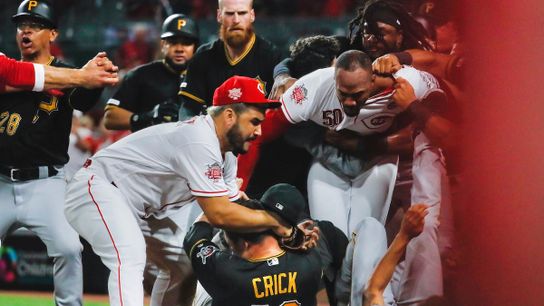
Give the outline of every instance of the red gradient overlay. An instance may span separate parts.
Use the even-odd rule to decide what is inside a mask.
[[[544,2],[537,0],[514,1],[494,0],[477,1],[463,0],[459,8],[463,18],[464,35],[471,53],[467,77],[466,88],[470,98],[464,105],[464,122],[462,139],[465,168],[460,194],[455,204],[456,219],[462,254],[460,268],[456,282],[456,305],[544,305],[544,83],[541,79],[544,71]]]

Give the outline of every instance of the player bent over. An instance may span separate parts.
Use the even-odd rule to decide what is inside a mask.
[[[120,306],[143,305],[143,288],[142,283],[146,246],[139,224],[151,215],[162,218],[192,202],[195,198],[212,225],[232,231],[258,231],[271,230],[280,236],[289,236],[293,229],[263,210],[252,210],[231,202],[238,197],[238,188],[235,181],[236,165],[236,154],[246,152],[252,140],[260,136],[265,109],[279,106],[278,102],[266,99],[261,84],[257,80],[236,76],[227,80],[215,91],[213,105],[206,116],[197,116],[188,121],[158,125],[134,133],[96,154],[74,177],[67,187],[65,212],[68,220],[80,235],[88,241],[110,271],[108,286],[111,305]]]

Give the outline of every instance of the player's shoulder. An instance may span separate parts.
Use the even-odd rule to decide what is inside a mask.
[[[414,89],[416,96],[419,98],[426,96],[430,92],[440,90],[440,85],[437,79],[431,74],[427,72],[419,70],[413,67],[409,66],[404,66],[394,74],[395,78],[400,77],[404,78],[411,84]]]
[[[175,123],[177,129],[183,129],[183,132],[180,132],[178,136],[182,138],[187,142],[199,143],[216,142],[218,140],[213,138],[215,129],[213,119],[208,115],[199,115],[201,116],[196,116],[184,121],[182,121]]]
[[[270,58],[274,61],[274,65],[275,64],[280,61],[281,57],[281,53],[279,49],[278,49],[276,45],[266,39],[256,35],[256,38],[254,48],[256,49],[256,53],[260,56],[266,56]]]
[[[200,57],[206,55],[210,54],[208,53],[215,51],[213,50],[221,49],[222,45],[222,41],[218,39],[211,42],[209,42],[200,46],[195,53],[194,57]]]
[[[322,89],[324,85],[328,84],[334,80],[334,67],[329,67],[325,68],[319,69],[305,75],[299,79],[301,83],[307,84],[308,86],[317,90]]]
[[[407,66],[405,65],[393,75],[396,77],[401,77],[409,81],[412,85],[416,85],[418,83],[429,83],[428,85],[432,87],[439,87],[438,81],[436,79],[433,75],[427,72],[419,70],[411,66]]]
[[[129,71],[129,73],[135,73],[139,74],[146,73],[160,69],[164,67],[164,63],[160,60],[156,60],[148,63],[146,63],[136,67]]]

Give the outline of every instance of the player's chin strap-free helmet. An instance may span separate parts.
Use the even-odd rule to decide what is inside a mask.
[[[16,14],[12,16],[12,22],[17,23],[21,19],[25,17],[29,17],[37,19],[42,22],[46,25],[52,28],[57,28],[58,21],[57,16],[54,11],[52,5],[45,1],[29,0],[24,0],[19,6]]]
[[[162,28],[161,39],[164,39],[172,37],[186,37],[194,40],[198,46],[199,40],[199,30],[197,25],[195,21],[190,17],[183,14],[173,14],[166,18],[163,23]]]

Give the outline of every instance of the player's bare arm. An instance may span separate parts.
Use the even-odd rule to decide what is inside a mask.
[[[107,105],[104,116],[104,124],[107,129],[112,130],[127,130],[131,128],[130,119],[133,114],[134,113],[121,107],[116,106],[112,105]]]
[[[253,210],[229,201],[227,196],[221,197],[197,197],[197,201],[210,222],[215,227],[228,230],[237,231],[252,232],[263,231],[271,228],[278,236],[285,237],[289,237],[292,232],[292,227],[279,218],[272,215],[263,210]]]
[[[282,73],[284,74],[280,74],[275,77],[273,86],[270,95],[269,94],[270,99],[280,99],[281,97],[285,92],[289,88],[297,81],[297,79],[292,77],[288,74]]]
[[[364,306],[379,305],[384,305],[383,293],[391,278],[397,264],[403,255],[410,240],[418,236],[423,231],[424,223],[424,219],[428,212],[427,210],[428,206],[424,204],[413,204],[408,210],[403,218],[400,231],[396,236],[385,254],[376,267],[370,279],[367,287],[364,292]]]
[[[99,52],[94,58],[87,62],[87,64],[80,69],[71,69],[48,66],[44,66],[45,76],[45,82],[44,89],[58,89],[74,87],[83,87],[88,89],[104,87],[105,86],[113,86],[117,84],[119,80],[117,75],[118,67],[114,65],[107,57],[105,52]]]
[[[400,77],[396,79],[395,91],[392,97],[397,105],[404,109],[409,111],[414,118],[416,124],[427,136],[434,143],[441,147],[447,148],[455,144],[454,133],[454,128],[452,123],[444,117],[434,112],[417,99],[413,88],[408,81]],[[438,99],[445,99],[445,95],[431,93],[425,100]]]

